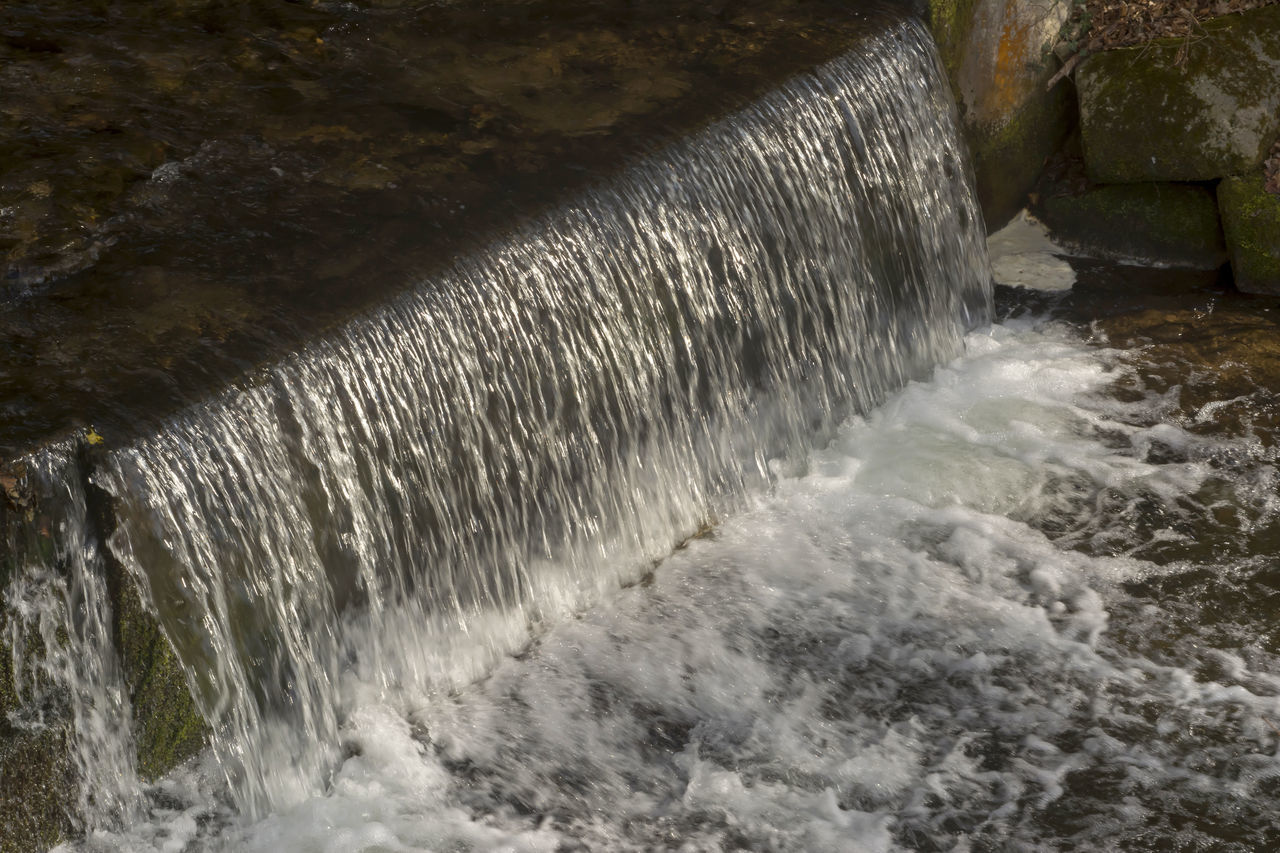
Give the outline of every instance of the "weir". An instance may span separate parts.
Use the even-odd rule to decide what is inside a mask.
[[[126,824],[141,804],[129,687],[122,682],[108,583],[135,585],[172,647],[240,813],[259,817],[322,790],[341,755],[339,727],[355,690],[452,689],[481,675],[537,629],[642,576],[680,541],[744,506],[848,417],[958,352],[963,331],[989,319],[991,298],[983,229],[946,79],[923,25],[901,18],[838,58],[791,79],[747,107],[655,152],[482,247],[381,306],[368,310],[124,447],[40,450],[26,461],[30,493],[55,510],[42,539],[22,522],[46,511],[10,512],[11,577],[5,600],[17,706],[10,724],[39,731],[38,709],[63,704],[73,711],[70,776],[81,789],[75,820],[81,830]]]

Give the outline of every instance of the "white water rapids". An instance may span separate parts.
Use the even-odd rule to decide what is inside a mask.
[[[217,772],[194,766],[160,784],[150,820],[121,835],[99,836],[82,849],[298,851],[796,850],[801,851],[1119,849],[1269,849],[1280,770],[1280,666],[1262,646],[1214,641],[1210,627],[1182,626],[1176,603],[1142,598],[1126,584],[1194,569],[1189,561],[1143,559],[1154,543],[1175,541],[1178,518],[1230,503],[1250,529],[1275,523],[1275,460],[1253,443],[1200,438],[1162,420],[1159,394],[1119,404],[1110,389],[1142,380],[1128,356],[1087,344],[1065,329],[1023,321],[970,333],[965,355],[843,427],[831,445],[811,455],[806,474],[781,478],[773,492],[660,563],[650,578],[547,630],[482,681],[456,692],[388,692],[353,675],[343,689],[352,703],[342,728],[345,756],[325,792],[257,822],[241,823],[215,798]],[[1122,508],[1144,504],[1166,520],[1146,535],[1136,534]],[[1143,642],[1112,639],[1108,619],[1119,610]],[[1213,568],[1229,576],[1265,571],[1264,561],[1246,559]],[[1205,631],[1185,658],[1173,638]]]

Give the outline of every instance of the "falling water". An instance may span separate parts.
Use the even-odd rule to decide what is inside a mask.
[[[66,446],[57,446],[25,460],[28,484],[39,501],[23,534],[8,542],[8,552],[17,562],[4,596],[4,640],[10,651],[13,683],[20,705],[8,722],[29,733],[56,730],[64,719],[69,721],[70,758],[77,790],[77,807],[72,819],[83,829],[117,825],[136,816],[141,792],[134,766],[130,707],[113,641],[111,611],[100,549],[88,517],[83,475],[74,451]]]
[[[956,134],[953,106],[932,45],[920,24],[904,21],[849,55],[790,82],[744,110],[654,155],[573,203],[545,214],[448,271],[217,399],[176,418],[165,431],[113,454],[93,479],[114,496],[119,523],[109,547],[145,589],[180,658],[240,811],[259,816],[320,791],[339,760],[339,724],[355,687],[450,687],[475,677],[528,637],[529,626],[583,606],[607,589],[642,576],[654,559],[804,461],[808,450],[845,418],[958,352],[964,330],[989,317],[990,293],[981,223]]]

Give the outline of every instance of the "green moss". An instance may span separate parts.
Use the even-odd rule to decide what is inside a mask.
[[[115,603],[117,618],[117,640],[123,668],[133,704],[139,773],[145,778],[155,779],[199,751],[205,744],[206,727],[191,698],[184,675],[173,651],[154,618],[143,606],[135,586],[127,577],[119,586]]]
[[[1218,195],[1232,268],[1238,290],[1254,293],[1280,294],[1280,197],[1266,192],[1261,171],[1249,176],[1228,178],[1219,184]]]
[[[974,13],[978,0],[930,0],[928,7],[930,29],[954,89],[958,78],[963,54],[973,25]],[[957,101],[960,96],[957,90]]]
[[[48,849],[71,834],[74,825],[66,807],[75,788],[74,773],[68,759],[68,733],[66,727],[52,727],[37,731],[17,730],[0,721],[0,817],[0,853],[34,853]]]
[[[113,638],[132,707],[138,772],[145,779],[154,780],[195,754],[205,745],[206,727],[189,693],[185,677],[174,651],[152,613],[144,603],[135,579],[114,557],[109,549],[103,549],[104,568],[113,616]],[[114,532],[116,520],[110,495],[89,482],[86,486],[86,508],[99,540],[105,542]],[[85,470],[92,470],[101,464],[95,455],[104,452],[102,447],[87,441],[82,446]]]
[[[1160,262],[1176,266],[1201,269],[1216,269],[1226,261],[1226,254],[1215,196],[1210,190],[1198,185],[1163,183],[1099,186],[1080,195],[1052,197],[1044,202],[1041,214],[1057,239],[1084,247],[1090,254]]]
[[[1248,171],[1260,164],[1280,128],[1280,6],[1272,6],[1207,22],[1202,39],[1162,39],[1140,47],[1101,53],[1084,62],[1077,73],[1084,147],[1090,178],[1101,183],[1210,180]]]

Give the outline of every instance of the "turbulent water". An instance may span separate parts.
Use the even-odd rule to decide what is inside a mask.
[[[1168,396],[1144,390],[1141,360],[1087,343],[1068,330],[1024,321],[973,332],[962,357],[843,427],[829,446],[810,454],[807,474],[781,477],[774,491],[661,562],[650,578],[545,631],[483,680],[458,691],[394,689],[352,673],[341,736],[345,756],[326,789],[257,822],[244,823],[217,800],[220,772],[206,761],[159,785],[150,821],[98,842],[107,850],[319,850],[713,850],[1276,849],[1280,785],[1280,652],[1260,619],[1252,637],[1247,605],[1229,615],[1235,631],[1224,634],[1206,614],[1213,590],[1158,596],[1159,585],[1180,578],[1227,590],[1280,577],[1274,556],[1249,557],[1250,544],[1277,533],[1275,453],[1249,438],[1206,439],[1164,419]],[[1237,545],[1197,559],[1198,545],[1179,530],[1189,525]]]

